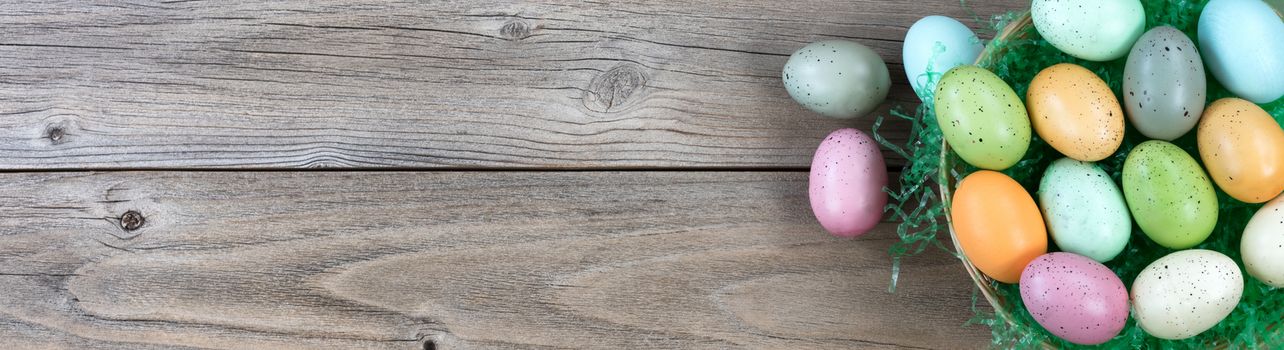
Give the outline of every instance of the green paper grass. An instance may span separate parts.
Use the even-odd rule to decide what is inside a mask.
[[[887,209],[900,222],[897,231],[901,239],[890,248],[893,265],[891,289],[895,288],[901,259],[917,254],[932,246],[949,251],[936,234],[949,232],[944,216],[948,204],[940,202],[936,181],[939,173],[942,135],[931,106],[923,104],[910,114],[900,109],[891,112],[891,117],[905,119],[912,123],[909,141],[902,145],[894,144],[879,134],[883,116],[874,123],[874,137],[885,147],[903,156],[908,160],[899,180],[901,187],[897,191],[888,190],[891,200]],[[1227,348],[1281,348],[1284,340],[1284,290],[1269,287],[1244,272],[1245,288],[1241,302],[1227,318],[1213,328],[1194,337],[1176,342],[1148,336],[1131,317],[1120,335],[1098,348],[1113,349],[1158,348],[1188,349]],[[988,68],[1012,86],[1018,96],[1024,97],[1029,83],[1041,69],[1062,62],[1077,64],[1097,73],[1122,101],[1120,91],[1126,57],[1110,62],[1090,62],[1066,55],[1040,38],[1031,25],[1025,39],[998,39],[988,45],[1006,48],[1002,55],[989,57],[992,64]],[[1002,348],[1040,348],[1046,345],[1062,348],[1085,348],[1064,341],[1050,334],[1035,322],[1023,305],[1017,285],[992,282],[997,298],[1006,302],[1007,320],[978,305],[975,293],[973,307],[975,315],[968,323],[986,325],[992,329],[992,346]],[[1248,221],[1261,205],[1238,202],[1219,190],[1219,222],[1210,238],[1195,248],[1221,251],[1243,266],[1239,251],[1240,237]],[[1182,30],[1196,42],[1196,22],[1205,1],[1151,1],[1141,1],[1147,13],[1147,28],[1168,24]],[[1151,262],[1174,251],[1154,244],[1135,225],[1131,240],[1122,255],[1106,264],[1129,286],[1141,270]],[[1005,172],[1034,194],[1040,176],[1050,162],[1062,156],[1034,134],[1033,142],[1023,160]],[[1129,125],[1122,146],[1116,154],[1097,163],[1120,185],[1123,162],[1131,149],[1147,139]],[[1199,160],[1194,131],[1173,142]],[[1261,106],[1284,126],[1284,98]],[[1219,98],[1233,96],[1208,75],[1209,103]],[[997,32],[1019,17],[1017,12],[995,17],[993,27]],[[976,170],[951,154],[953,164],[963,165],[955,179]],[[930,99],[930,92],[925,92],[920,99]],[[1050,250],[1057,250],[1050,239]]]

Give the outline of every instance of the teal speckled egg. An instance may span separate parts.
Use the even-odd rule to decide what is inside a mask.
[[[890,78],[886,64],[874,51],[858,43],[841,40],[829,40],[812,43],[794,52],[783,68],[782,77],[786,90],[793,99],[810,110],[831,118],[848,119],[862,116],[871,112],[884,101],[890,89]]]
[[[1052,0],[1033,0],[1031,7],[1031,17],[1038,33],[1056,48],[1072,56],[1091,61],[1108,61],[1124,57],[1142,34],[1145,26],[1145,12],[1139,0],[1078,0],[1074,1]]]
[[[1010,86],[990,71],[971,65],[956,67],[946,72],[937,86],[935,94],[935,109],[938,123],[948,143],[963,160],[976,167],[992,170],[1003,170],[1017,163],[1025,155],[1031,140],[1031,125],[1024,105]]]
[[[1122,193],[1108,174],[1094,163],[1083,162],[1068,158],[1063,158],[1053,162],[1045,171],[1038,189],[1038,201],[1050,234],[1058,247],[1063,251],[1082,255],[1099,262],[1106,262],[1116,257],[1125,248],[1131,235],[1132,221]]]
[[[1218,218],[1218,202],[1212,183],[1196,161],[1185,150],[1165,141],[1151,140],[1136,146],[1127,156],[1122,174],[1123,189],[1127,205],[1140,228],[1151,239],[1162,246],[1173,249],[1184,249],[1193,247],[1204,241],[1212,233]]]

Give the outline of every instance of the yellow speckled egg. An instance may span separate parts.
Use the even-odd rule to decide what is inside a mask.
[[[1204,112],[1198,125],[1197,138],[1199,153],[1210,175],[1219,188],[1235,199],[1248,203],[1263,203],[1284,192],[1284,131],[1265,110],[1250,102],[1239,98],[1223,98],[1212,103]]]
[[[1124,114],[1117,99],[1106,83],[1093,72],[1075,64],[1061,63],[1044,69],[1038,73],[1031,83],[1027,92],[1027,105],[1032,125],[1037,134],[1056,150],[1072,159],[1090,162],[1099,161],[1113,154],[1122,144],[1124,133]]]

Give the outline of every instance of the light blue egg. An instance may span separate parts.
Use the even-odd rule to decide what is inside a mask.
[[[1205,6],[1198,23],[1198,39],[1201,52],[1210,71],[1223,86],[1240,97],[1258,103],[1268,103],[1284,96],[1284,20],[1267,4],[1259,0],[1212,0]]]
[[[1042,177],[1037,195],[1050,234],[1060,250],[1085,256],[1099,262],[1105,262],[1115,258],[1124,250],[1131,235],[1132,220],[1122,192],[1107,173],[1095,164],[1062,158],[1050,164]]]
[[[907,77],[914,91],[920,96],[935,90],[936,83],[946,71],[960,65],[974,64],[984,47],[974,32],[957,20],[942,16],[929,16],[921,19],[911,26],[904,39],[903,60]],[[923,102],[931,104],[930,96]]]

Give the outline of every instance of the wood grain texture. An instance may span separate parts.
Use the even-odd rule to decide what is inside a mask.
[[[166,1],[144,2],[12,0],[0,4],[0,169],[56,169],[381,167],[636,168],[805,168],[819,139],[836,128],[853,126],[868,131],[874,117],[853,121],[827,120],[806,111],[790,100],[780,83],[779,69],[793,50],[817,39],[846,38],[873,47],[889,64],[894,85],[889,104],[916,104],[900,65],[900,43],[909,25],[925,15],[947,14],[979,28],[972,13],[954,0],[910,1],[796,1],[786,5],[776,0],[726,1],[354,1]],[[968,2],[981,17],[1029,6],[1025,0]],[[884,127],[903,142],[906,124],[894,121]],[[893,167],[903,161],[888,152]]]
[[[0,175],[0,348],[420,348],[430,340],[440,349],[503,348],[977,348],[988,342],[988,332],[981,326],[966,327],[973,286],[956,259],[939,251],[906,260],[898,292],[890,295],[888,245],[896,240],[891,223],[858,240],[830,239],[811,218],[805,196],[806,174],[787,172],[429,172],[122,172],[94,173],[62,172]],[[134,210],[144,221],[133,231],[122,230],[120,216]]]

